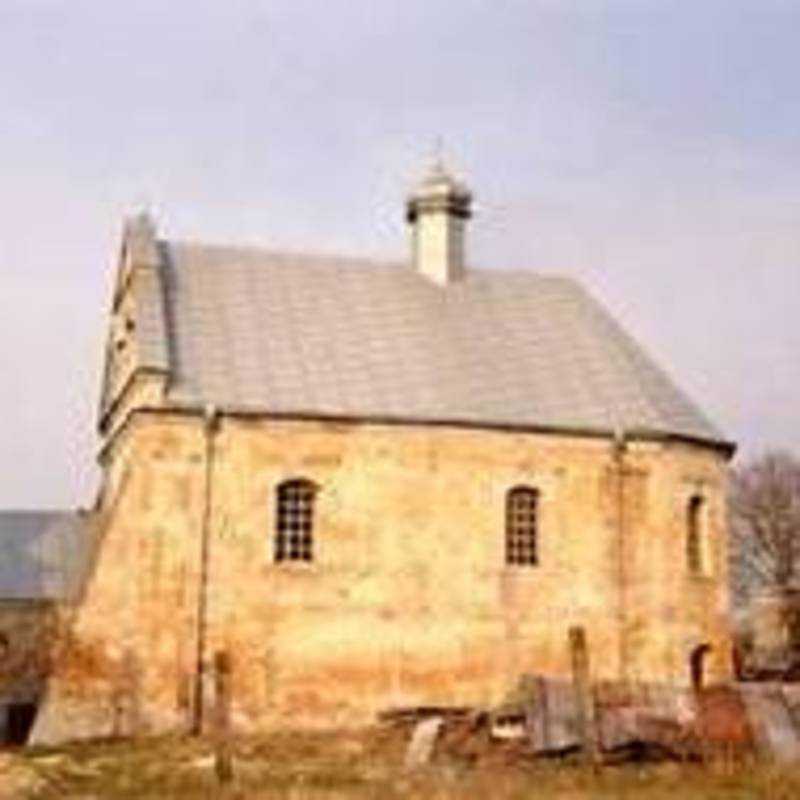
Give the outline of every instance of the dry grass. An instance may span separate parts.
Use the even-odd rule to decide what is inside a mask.
[[[578,798],[672,800],[752,800],[788,800],[800,797],[800,770],[784,770],[764,765],[741,765],[733,769],[670,764],[605,768],[597,773],[575,764],[535,762],[523,767],[503,764],[501,759],[487,759],[474,765],[441,758],[425,770],[411,775],[402,770],[405,739],[390,732],[370,731],[355,733],[283,733],[237,741],[234,747],[234,779],[227,787],[220,787],[215,776],[212,749],[208,743],[189,739],[157,739],[128,742],[81,744],[51,750],[33,749],[10,756],[0,756],[0,798],[115,800],[123,798],[265,800],[272,797],[311,800],[338,798],[349,800],[416,798],[420,800],[452,800],[464,798],[574,800]]]

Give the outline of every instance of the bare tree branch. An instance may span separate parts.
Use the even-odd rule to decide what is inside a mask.
[[[800,461],[791,454],[779,451],[773,451],[735,470],[733,475],[730,508],[735,555],[734,569],[750,589],[754,585],[786,588],[800,584]]]

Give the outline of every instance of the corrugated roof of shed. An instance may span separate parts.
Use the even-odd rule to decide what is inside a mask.
[[[69,601],[77,599],[88,573],[93,543],[88,516],[79,513],[62,511],[1,511],[0,516],[0,599],[19,599]]]

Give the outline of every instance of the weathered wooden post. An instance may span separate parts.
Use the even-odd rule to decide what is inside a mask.
[[[576,722],[583,755],[588,763],[597,764],[599,760],[599,752],[595,708],[591,689],[589,669],[589,659],[584,628],[580,626],[574,626],[569,629],[569,641],[576,714]]]
[[[540,709],[541,731],[541,749],[546,751],[551,748],[550,717],[549,700],[546,680],[543,676],[539,676],[537,682],[537,703]]]
[[[222,784],[230,782],[233,776],[232,759],[230,744],[230,661],[227,651],[217,651],[214,658],[215,700],[215,770],[218,781]]]

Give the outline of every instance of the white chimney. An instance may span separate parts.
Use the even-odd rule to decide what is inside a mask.
[[[427,176],[409,198],[407,205],[407,220],[411,227],[413,265],[416,270],[439,285],[446,285],[463,277],[465,266],[465,244],[466,222],[471,216],[471,194],[465,186],[457,182],[438,161]]]

